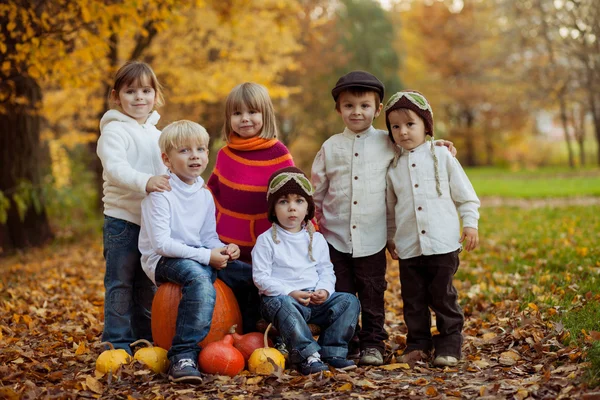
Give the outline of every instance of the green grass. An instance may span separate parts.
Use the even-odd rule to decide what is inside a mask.
[[[600,196],[600,168],[593,167],[574,169],[556,167],[513,171],[505,169],[481,167],[483,168],[467,168],[466,172],[479,196],[490,196],[532,198],[569,197],[582,196]]]
[[[534,303],[547,318],[563,324],[565,329],[570,332],[569,339],[587,350],[587,361],[591,363],[588,383],[594,386],[600,384],[600,343],[587,343],[583,331],[600,331],[600,217],[600,204],[582,207],[569,206],[555,207],[529,208],[505,207],[481,209],[480,232],[481,248],[474,252],[463,254],[457,279],[468,281],[481,286],[490,300],[499,301],[509,298],[519,300],[522,309],[527,308],[529,303]]]

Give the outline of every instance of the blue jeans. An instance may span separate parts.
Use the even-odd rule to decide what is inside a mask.
[[[275,296],[262,296],[261,309],[266,319],[276,326],[287,346],[291,349],[290,356],[290,362],[296,364],[301,362],[314,353],[318,351],[323,358],[336,357],[346,358],[348,350],[348,341],[352,338],[357,323],[360,307],[358,300],[354,295],[347,293],[335,292],[323,304],[306,306],[301,305],[289,295]],[[308,326],[309,322],[321,326],[321,332],[317,343],[314,339]]]
[[[123,349],[131,354],[130,344],[138,339],[144,339],[152,341],[151,324],[151,308],[156,287],[143,271],[140,261],[141,254],[138,249],[138,240],[140,229],[138,225],[121,219],[105,216],[103,229],[104,255],[106,262],[106,269],[104,281],[105,289],[104,320],[104,330],[101,340],[111,342],[116,349]]]
[[[216,298],[216,291],[213,285],[217,277],[217,272],[213,268],[190,259],[183,259],[162,257],[158,262],[155,272],[155,278],[157,285],[168,282],[181,285],[182,296],[178,308],[175,335],[167,355],[172,364],[182,359],[189,358],[197,360],[200,350],[198,343],[206,337],[210,329]]]

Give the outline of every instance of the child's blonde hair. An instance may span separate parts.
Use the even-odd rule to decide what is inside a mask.
[[[161,85],[152,69],[147,63],[139,61],[128,61],[116,72],[115,77],[114,84],[109,93],[109,103],[114,106],[118,98],[119,91],[125,86],[138,85],[140,86],[149,81],[150,85],[155,90],[155,103],[154,107],[157,108],[164,104],[164,99]]]
[[[171,150],[179,148],[187,144],[199,144],[208,146],[210,137],[206,129],[197,123],[187,120],[179,120],[168,125],[163,129],[159,139],[159,146],[162,153],[168,154]]]
[[[273,105],[271,99],[265,86],[251,82],[245,82],[233,88],[227,97],[225,107],[225,119],[222,131],[225,140],[229,143],[229,136],[233,131],[231,124],[230,119],[234,112],[240,111],[242,106],[246,106],[248,109],[262,112],[263,126],[259,137],[266,139],[276,138],[278,134],[278,130]]]

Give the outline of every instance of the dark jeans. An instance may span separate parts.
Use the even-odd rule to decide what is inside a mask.
[[[247,295],[244,299],[249,298],[250,289],[248,285],[253,285],[250,265],[239,261],[234,261],[228,264],[226,268],[218,272],[210,266],[204,265],[190,259],[183,259],[162,257],[157,265],[155,278],[158,285],[167,282],[175,283],[182,286],[182,297],[179,303],[175,336],[168,352],[168,357],[172,363],[187,357],[196,360],[201,349],[198,345],[208,334],[211,325],[216,299],[216,292],[213,285],[217,277],[229,286],[234,292],[239,291]],[[251,303],[240,303],[241,310],[245,310],[246,314],[242,313],[243,318],[249,316],[255,320],[247,322],[256,325],[256,318],[251,316],[259,313],[259,302]]]
[[[348,349],[348,342],[354,334],[359,312],[359,303],[355,296],[347,293],[334,292],[323,304],[304,306],[288,295],[262,297],[262,310],[266,319],[275,325],[287,346],[291,349],[290,356],[290,362],[294,364],[300,363],[315,352],[319,352],[323,358],[336,357],[346,358]],[[309,322],[321,326],[321,331],[318,342],[315,341],[308,326]]]
[[[358,334],[361,349],[376,348],[383,354],[385,349],[384,341],[389,337],[384,329],[385,317],[384,295],[387,285],[385,277],[386,269],[386,263],[385,248],[373,255],[353,258],[351,254],[339,252],[329,244],[331,262],[333,263],[336,276],[336,291],[357,294],[361,308],[361,326]]]
[[[460,359],[463,338],[462,333],[464,318],[462,311],[457,301],[458,296],[452,282],[453,277],[459,266],[458,250],[447,254],[423,256],[400,260],[400,276],[404,318],[408,329],[406,353],[415,350],[429,351],[434,347],[436,356],[453,356]],[[435,312],[437,329],[440,335],[431,336],[431,315],[430,308]]]
[[[236,260],[227,264],[227,267],[218,271],[217,277],[231,288],[238,302],[242,317],[243,324],[242,328],[244,333],[257,332],[257,323],[262,317],[260,311],[260,298],[258,290],[254,284],[252,276],[252,266],[242,261]]]
[[[104,327],[102,340],[112,343],[116,349],[123,349],[131,354],[130,344],[139,339],[145,339],[152,342],[151,323],[151,309],[156,287],[142,269],[140,259],[141,255],[138,249],[138,241],[140,226],[121,219],[105,216],[103,229],[104,255],[106,262],[106,268],[104,280],[105,291],[104,314]]]

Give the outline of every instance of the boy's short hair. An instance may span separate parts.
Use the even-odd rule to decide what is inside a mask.
[[[384,97],[385,88],[383,83],[379,79],[369,72],[357,70],[358,71],[352,71],[345,75],[339,78],[331,92],[336,104],[336,109],[339,110],[339,104],[338,100],[341,93],[346,92],[356,95],[361,95],[365,93],[374,92],[376,95],[377,108],[381,103]]]
[[[361,97],[370,93],[374,93],[375,102],[375,106],[377,110],[382,102],[382,99],[377,91],[370,89],[359,87],[351,87],[340,91],[338,97],[336,98],[335,109],[340,112],[340,97],[342,93],[349,93],[358,97]]]
[[[168,125],[163,129],[159,139],[159,144],[161,152],[165,154],[174,149],[176,149],[188,143],[197,143],[207,145],[209,144],[210,137],[206,129],[199,124],[195,122],[187,120],[179,120]]]

